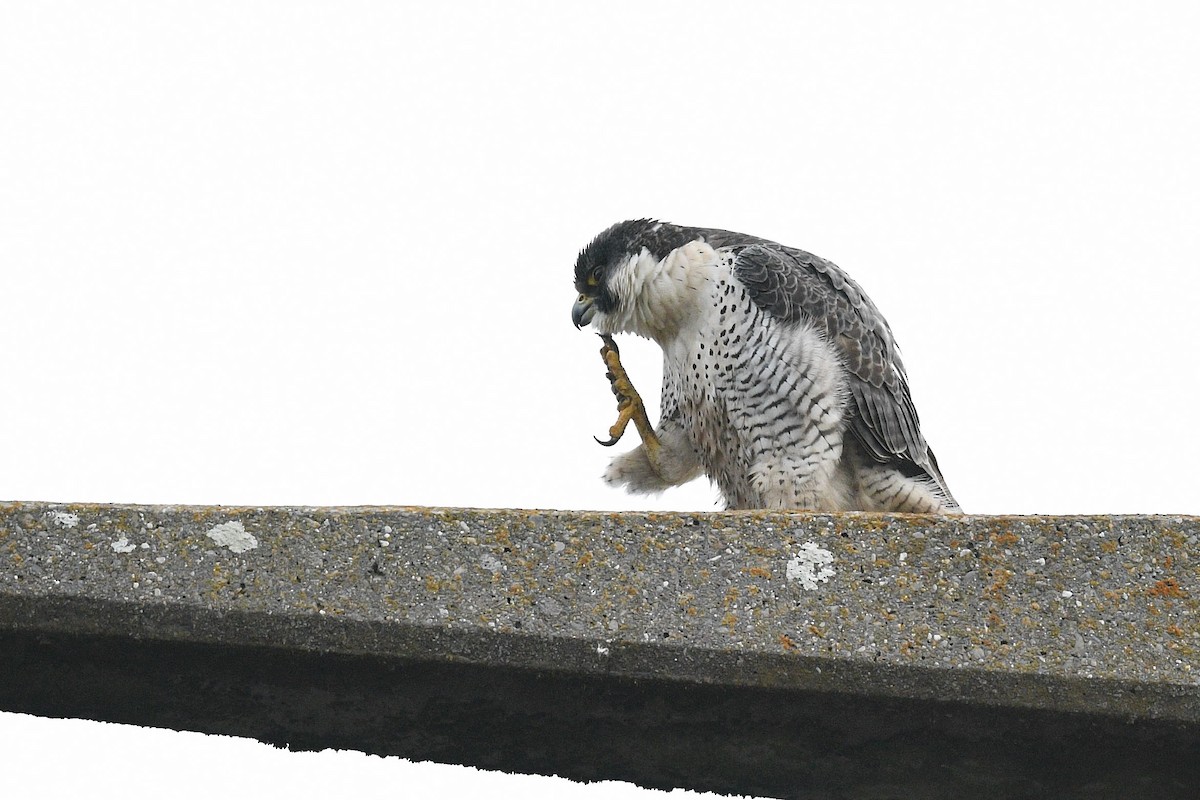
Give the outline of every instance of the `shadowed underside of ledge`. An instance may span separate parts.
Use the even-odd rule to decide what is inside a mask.
[[[296,748],[337,747],[508,770],[772,796],[887,797],[1133,796],[1186,797],[1200,782],[1200,521],[1193,517],[941,517],[749,513],[653,514],[404,508],[280,508],[156,507],[11,503],[0,510],[0,708],[50,716],[81,717],[247,736]]]

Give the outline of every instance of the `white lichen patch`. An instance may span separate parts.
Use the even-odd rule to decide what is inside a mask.
[[[126,536],[122,535],[116,542],[112,542],[111,546],[114,551],[120,553],[128,553],[137,549],[137,545],[129,542]]]
[[[818,583],[826,582],[836,574],[832,566],[833,560],[833,554],[812,542],[806,542],[801,547],[799,554],[787,562],[786,569],[786,578],[788,582],[799,581],[802,588],[806,590],[815,590]]]
[[[219,524],[207,531],[206,535],[218,545],[225,547],[235,553],[242,553],[258,547],[258,540],[246,531],[242,521],[233,521]]]
[[[50,516],[54,523],[64,528],[74,528],[79,522],[79,516],[73,513],[60,511],[51,511]]]

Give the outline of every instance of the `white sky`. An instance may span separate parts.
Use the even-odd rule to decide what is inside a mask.
[[[241,504],[404,504],[619,509],[713,509],[716,494],[702,481],[652,500],[615,493],[597,479],[611,453],[591,442],[615,416],[594,337],[571,328],[572,266],[577,250],[612,221],[643,216],[754,233],[816,252],[848,269],[885,313],[902,346],[923,428],[960,503],[975,513],[1197,512],[1200,189],[1200,5],[1097,3],[722,4],[686,3],[6,3],[0,6],[0,404],[0,499]],[[63,763],[87,764],[88,794],[128,794],[133,782],[159,781],[180,798],[209,797],[211,786],[170,777],[220,767],[223,785],[297,797],[351,791],[361,797],[422,796],[420,786],[503,797],[647,797],[626,784],[585,786],[354,756],[284,754],[248,742],[0,714],[0,752],[26,768],[4,780],[19,796],[70,797],[84,789]],[[622,352],[636,385],[656,400],[659,364],[653,344],[625,340]]]

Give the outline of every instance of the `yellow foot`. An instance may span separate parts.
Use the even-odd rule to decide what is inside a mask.
[[[606,375],[610,382],[613,393],[617,397],[619,414],[616,423],[609,429],[609,441],[595,440],[604,446],[613,446],[621,439],[630,421],[633,421],[647,450],[657,454],[660,444],[656,435],[647,417],[642,399],[633,386],[620,360],[617,345],[609,334],[599,334],[604,344],[600,352],[608,371]]]

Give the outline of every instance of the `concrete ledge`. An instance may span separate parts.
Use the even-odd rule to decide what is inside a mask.
[[[1192,797],[1200,779],[1200,520],[1194,517],[936,517],[744,513],[673,515],[398,508],[273,508],[133,507],[12,503],[0,509],[0,709],[245,735],[298,748],[340,747],[504,769],[773,796],[813,797]]]

